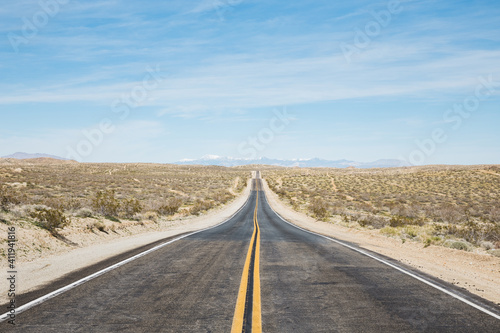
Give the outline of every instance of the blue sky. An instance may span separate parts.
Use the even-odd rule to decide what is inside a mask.
[[[171,162],[210,154],[243,158],[255,157],[349,159],[366,162],[382,158],[402,158],[413,164],[499,164],[500,158],[500,3],[496,1],[304,1],[247,0],[133,1],[19,0],[0,9],[0,156],[19,151],[48,153],[89,162]],[[289,115],[285,122],[276,117],[276,112]]]

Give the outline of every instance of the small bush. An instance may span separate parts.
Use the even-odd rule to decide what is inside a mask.
[[[61,198],[55,197],[48,197],[50,198],[45,198],[40,202],[44,205],[53,209],[60,210],[64,210],[63,200]]]
[[[135,218],[133,217],[143,211],[143,207],[140,202],[140,201],[135,198],[131,198],[127,200],[124,200],[122,204],[120,205],[123,213],[123,216],[130,219]]]
[[[430,245],[435,244],[442,241],[442,239],[440,237],[434,236],[426,239],[424,243],[425,245],[425,247],[429,247]]]
[[[380,230],[380,231],[382,234],[393,237],[398,236],[399,233],[398,230],[392,227],[388,226],[387,226]]]
[[[390,222],[389,220],[389,225],[394,228],[399,227],[403,227],[409,225],[416,225],[421,226],[425,225],[423,220],[419,218],[415,218],[404,216],[392,216]]]
[[[0,210],[7,211],[8,211],[10,206],[12,205],[16,205],[20,203],[20,201],[12,190],[2,186],[1,188],[0,186]]]
[[[96,229],[102,232],[106,232],[106,229],[105,224],[99,221],[97,221],[92,224],[91,229]]]
[[[471,243],[479,245],[483,241],[488,241],[495,242],[500,240],[500,226],[495,224],[482,224],[475,222],[471,221],[467,223],[462,225],[448,225],[441,227],[447,234],[452,235],[458,238],[462,238]]]
[[[411,238],[416,238],[418,236],[418,232],[414,227],[408,226],[404,228],[404,233],[410,237]]]
[[[193,215],[198,215],[205,211],[209,210],[210,209],[214,206],[212,202],[203,200],[199,200],[201,201],[197,201],[194,206],[190,209],[190,214]]]
[[[20,219],[32,218],[32,216],[36,211],[44,209],[51,209],[50,207],[43,205],[18,205],[20,206],[16,206],[12,207],[11,211],[10,211],[15,218]]]
[[[376,229],[380,229],[384,228],[387,224],[387,221],[383,218],[378,216],[372,215],[367,215],[369,216],[362,217],[358,219],[358,223],[363,227],[367,227],[370,226]]]
[[[74,215],[77,217],[85,218],[89,218],[93,216],[93,211],[91,209],[87,208],[82,208],[78,210]]]
[[[481,245],[481,247],[485,249],[485,250],[489,250],[494,249],[495,245],[491,242],[482,242]]]
[[[498,249],[494,249],[496,250],[491,250],[487,253],[489,253],[494,256],[496,257],[500,257],[500,250]]]
[[[157,209],[158,214],[168,216],[176,214],[181,206],[183,205],[183,200],[179,198],[169,198],[164,205],[160,206],[161,207]]]
[[[213,200],[222,204],[225,204],[229,201],[234,197],[231,193],[226,190],[218,190],[220,191],[216,191],[212,196],[212,198]]]
[[[329,206],[327,202],[320,198],[316,198],[311,201],[309,208],[310,212],[312,212],[313,216],[318,219],[321,220],[325,220],[330,216],[329,207]]]
[[[31,217],[36,220],[36,224],[42,228],[45,229],[54,234],[57,233],[57,229],[62,229],[70,224],[71,221],[67,218],[66,218],[64,214],[61,210],[57,209],[45,208],[38,208],[33,212],[31,213]]]
[[[144,219],[152,221],[157,222],[159,218],[158,213],[149,211],[149,212],[144,213],[143,216]]]
[[[0,222],[6,224],[10,224],[10,222],[9,218],[0,211]]]
[[[106,191],[101,191],[97,192],[95,196],[92,200],[92,208],[94,212],[100,214],[104,216],[118,216],[118,211],[120,207],[120,203],[115,197],[115,190],[108,190]]]
[[[437,210],[437,217],[443,222],[453,224],[457,224],[464,221],[465,217],[465,216],[464,212],[459,210],[459,208],[454,205],[450,204],[445,204],[441,205]]]
[[[472,251],[472,247],[470,243],[463,241],[448,241],[443,244],[447,247],[454,249],[465,251],[469,252]]]

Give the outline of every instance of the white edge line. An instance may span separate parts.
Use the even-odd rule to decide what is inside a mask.
[[[303,231],[326,239],[364,255],[369,257],[397,270],[446,294],[453,297],[458,300],[474,308],[499,320],[500,320],[500,316],[489,310],[479,305],[474,303],[459,295],[436,284],[421,277],[413,273],[384,260],[373,255],[358,248],[352,246],[343,242],[302,228],[286,220],[270,206],[267,195],[265,195],[266,202],[273,212],[282,220],[286,223],[298,229]]]
[[[162,244],[134,256],[95,273],[59,289],[17,308],[15,312],[16,316],[30,309],[43,303],[64,293],[90,281],[109,272],[147,255],[175,242],[202,232],[216,228],[228,222],[232,219],[246,207],[251,197],[252,190],[245,203],[232,215],[224,221],[214,226],[193,232]],[[0,316],[0,323],[10,319],[10,311]]]

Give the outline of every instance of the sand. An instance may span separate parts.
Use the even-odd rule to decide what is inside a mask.
[[[296,211],[282,202],[276,194],[270,190],[268,185],[264,180],[264,189],[271,207],[288,221],[300,227],[310,231],[333,237],[337,239],[353,243],[363,248],[396,260],[427,274],[458,286],[478,296],[500,305],[500,258],[494,257],[488,254],[476,253],[461,251],[438,246],[430,246],[426,248],[422,243],[408,241],[403,244],[401,240],[390,238],[381,234],[376,230],[360,230],[332,223],[318,221],[302,213]]]
[[[228,219],[244,205],[248,198],[251,190],[250,180],[247,187],[236,199],[225,206],[197,217],[169,222],[168,226],[151,228],[145,227],[126,228],[128,233],[140,233],[126,236],[120,233],[102,234],[93,238],[94,243],[89,242],[89,237],[83,236],[79,239],[74,233],[67,237],[74,242],[87,245],[74,248],[62,245],[58,252],[42,254],[35,258],[31,252],[19,261],[17,269],[18,273],[18,294],[22,294],[39,288],[70,273],[139,247],[170,237],[211,227],[216,225]],[[7,303],[8,299],[6,293],[1,295],[0,303]],[[22,237],[21,231],[18,237]]]

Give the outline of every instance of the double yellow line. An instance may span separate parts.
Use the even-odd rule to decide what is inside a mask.
[[[252,314],[252,333],[262,333],[261,302],[260,268],[260,229],[257,217],[259,197],[259,187],[256,181],[257,199],[254,214],[254,230],[247,255],[238,296],[235,314],[234,315],[231,333],[242,333],[245,325],[245,311],[249,305],[247,305],[249,280],[252,261],[253,258],[253,291]]]

